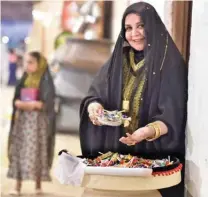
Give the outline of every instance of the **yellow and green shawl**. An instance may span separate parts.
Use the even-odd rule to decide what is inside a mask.
[[[30,73],[28,74],[26,79],[24,83],[24,86],[28,88],[39,88],[40,82],[41,79],[47,67],[47,62],[45,58],[46,57],[41,56],[41,58],[38,65],[37,71],[33,73]]]
[[[134,60],[134,54],[133,50],[130,50],[128,56],[129,54],[129,59],[128,61],[126,56],[124,59],[123,70],[123,82],[124,80],[123,87],[123,99],[125,100],[129,100],[130,102],[130,107],[129,116],[130,116],[132,120],[128,128],[128,132],[134,132],[138,127],[139,122],[140,118],[138,116],[141,104],[144,87],[146,79],[146,75],[144,69],[141,71],[140,75],[141,77],[137,85],[137,76],[135,73],[144,66],[145,60],[143,59],[139,62],[136,64]],[[130,72],[130,67],[132,70],[132,72]],[[136,89],[134,92],[135,87],[136,85]]]

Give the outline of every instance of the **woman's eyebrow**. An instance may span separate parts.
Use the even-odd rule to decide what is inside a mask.
[[[138,25],[140,25],[144,23],[141,21],[136,23]]]
[[[142,22],[137,22],[136,25],[140,25],[144,23]],[[125,24],[125,28],[126,27],[132,26],[129,24]]]

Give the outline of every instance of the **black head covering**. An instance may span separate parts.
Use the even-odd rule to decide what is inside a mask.
[[[81,119],[80,126],[80,138],[82,151],[83,155],[94,155],[98,152],[115,151],[125,153],[160,154],[169,154],[184,155],[185,147],[185,133],[186,113],[187,91],[187,68],[181,55],[155,9],[150,5],[144,2],[141,2],[130,5],[126,10],[123,16],[122,23],[122,28],[117,40],[113,53],[110,59],[102,68],[96,77],[89,91],[88,95],[83,101],[81,105],[80,112]],[[124,25],[125,17],[130,13],[135,13],[141,16],[144,26],[147,45],[144,50],[145,66],[147,80],[143,97],[142,106],[139,115],[141,119],[139,127],[144,126],[149,123],[158,120],[163,121],[168,127],[168,134],[167,134],[152,142],[148,142],[144,141],[138,144],[134,147],[128,147],[119,142],[119,138],[125,134],[122,127],[95,126],[89,121],[87,110],[89,103],[96,101],[102,104],[106,110],[121,110],[122,96],[122,69],[125,41],[125,32]]]

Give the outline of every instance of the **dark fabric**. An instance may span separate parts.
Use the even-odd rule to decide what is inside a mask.
[[[55,140],[56,122],[55,112],[54,108],[55,90],[53,82],[53,80],[48,69],[47,69],[41,79],[39,90],[40,90],[40,101],[44,102],[44,106],[43,110],[46,112],[48,119],[48,125],[47,129],[48,137],[48,145],[49,143],[48,150],[49,158],[52,158],[49,162],[49,167],[51,167],[54,153]],[[24,89],[24,83],[26,79],[27,75],[25,72],[24,74],[19,82],[16,87],[13,102],[13,110],[11,123],[9,139],[8,148],[10,147],[11,141],[11,132],[13,128],[15,119],[16,108],[14,104],[16,99],[20,99],[20,92],[23,87]]]
[[[143,59],[144,59],[144,51],[139,51],[133,50],[134,52],[134,57],[135,55],[134,60],[136,64]]]
[[[17,68],[17,64],[15,63],[10,63],[9,66],[9,74],[8,85],[11,86],[15,86],[17,82],[16,73]]]
[[[188,71],[184,61],[181,55],[159,16],[152,6],[143,2],[133,4],[127,8],[124,14],[122,22],[122,29],[117,41],[112,55],[108,62],[104,65],[96,77],[89,91],[88,95],[83,101],[80,108],[80,138],[82,153],[84,156],[91,155],[96,155],[98,151],[102,152],[111,151],[141,155],[156,155],[160,156],[167,155],[173,155],[184,161],[185,151],[185,134],[186,116],[187,94],[187,79]],[[106,110],[121,110],[122,94],[122,69],[124,49],[126,45],[124,25],[125,16],[131,13],[136,13],[141,16],[144,24],[147,45],[144,50],[145,65],[145,70],[147,73],[147,80],[140,111],[138,113],[140,120],[139,128],[151,122],[158,120],[164,121],[168,128],[169,133],[152,142],[143,141],[134,147],[129,147],[119,142],[119,138],[125,135],[123,127],[94,126],[90,121],[88,117],[87,106],[94,101],[101,103]],[[183,191],[181,189],[176,196],[182,196]],[[160,65],[163,65],[162,70]]]

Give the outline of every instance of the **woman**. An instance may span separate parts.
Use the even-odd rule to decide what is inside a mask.
[[[21,186],[21,182],[24,180],[34,180],[36,183],[36,193],[41,193],[41,181],[50,181],[51,179],[49,172],[52,164],[54,147],[55,127],[54,99],[55,95],[53,82],[47,66],[47,63],[44,57],[38,52],[30,52],[25,58],[25,63],[26,71],[16,88],[13,103],[13,113],[9,138],[9,159],[10,163],[9,166],[8,177],[17,180],[16,189],[10,194],[20,194]],[[21,101],[21,90],[24,88],[33,88],[39,90],[39,99],[35,101]]]
[[[187,69],[181,55],[156,11],[151,5],[143,2],[139,2],[131,5],[126,10],[123,16],[122,23],[122,28],[119,36],[112,56],[105,66],[104,65],[98,75],[95,79],[89,91],[89,95],[82,101],[80,112],[81,116],[80,133],[81,148],[84,156],[91,155],[97,155],[98,152],[104,152],[111,151],[124,153],[165,156],[170,155],[178,157],[184,163],[185,147],[185,135],[186,113],[187,91]],[[112,110],[125,110],[128,115],[132,118],[131,124],[127,128],[102,126],[96,118],[97,114],[103,109]],[[164,189],[160,191],[162,196],[183,196],[183,182],[179,185],[168,189]]]
[[[8,85],[11,86],[15,86],[17,81],[16,77],[17,63],[17,55],[16,55],[14,50],[12,49],[10,49],[9,52],[9,74]]]

